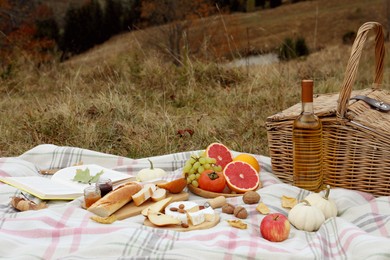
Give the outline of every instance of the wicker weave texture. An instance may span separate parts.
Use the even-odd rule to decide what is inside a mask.
[[[375,22],[368,22],[361,26],[357,34],[348,63],[343,84],[339,94],[328,94],[315,97],[313,102],[315,111],[322,121],[323,127],[323,165],[324,183],[334,187],[339,187],[367,192],[371,193],[376,196],[390,196],[390,113],[384,113],[372,108],[363,101],[350,101],[350,98],[356,95],[364,95],[390,104],[390,92],[380,89],[383,76],[384,62],[384,40],[382,26]],[[301,110],[301,104],[297,104],[277,114],[269,117],[266,123],[270,156],[274,173],[283,181],[287,183],[292,183],[293,171],[292,146],[292,129],[293,121],[299,114]],[[376,35],[375,55],[376,68],[373,88],[356,91],[352,90],[357,74],[357,70],[361,54],[367,35],[372,30]]]

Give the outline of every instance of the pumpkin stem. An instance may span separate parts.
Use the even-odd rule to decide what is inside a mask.
[[[153,170],[154,168],[152,161],[150,159],[146,159],[149,161],[150,165],[150,169]]]
[[[210,173],[209,172],[208,177],[212,180],[214,180],[219,178],[219,175],[214,171]]]
[[[330,193],[330,187],[328,184],[326,188],[326,192],[324,198],[324,199],[328,200],[328,197]]]
[[[303,203],[305,203],[305,206],[311,206],[310,202],[307,200],[302,200]]]

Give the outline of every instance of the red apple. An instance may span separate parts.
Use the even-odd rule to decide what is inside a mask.
[[[287,217],[282,214],[278,213],[274,213],[268,215],[264,217],[260,225],[260,231],[263,237],[264,238],[272,242],[280,242],[285,240],[288,238],[290,231],[290,224],[287,218]]]

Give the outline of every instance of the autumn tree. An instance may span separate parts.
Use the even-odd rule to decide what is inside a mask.
[[[260,7],[265,8],[266,1],[264,0],[256,0],[255,2],[255,6],[258,7]]]
[[[59,41],[59,27],[57,22],[51,9],[46,5],[42,4],[37,7],[32,15],[35,19],[35,26],[36,30],[33,38],[43,41],[49,41],[51,46],[45,46],[50,48],[46,51],[53,51],[57,45]]]
[[[1,49],[0,54],[2,68],[9,72],[11,67],[16,65],[19,60],[23,59],[34,65],[39,65],[52,60],[56,57],[54,51],[56,45],[55,38],[58,33],[58,28],[52,14],[51,10],[45,4],[36,5],[31,1],[23,2],[25,1],[12,1],[0,0],[0,17],[1,35],[0,39]]]
[[[105,38],[108,38],[113,35],[117,34],[122,31],[122,24],[121,20],[122,16],[122,7],[120,3],[120,2],[113,0],[107,0],[105,4],[103,27]]]
[[[233,12],[245,12],[246,10],[246,0],[230,0],[230,11]]]
[[[281,5],[282,5],[282,0],[269,0],[270,2],[270,8],[275,8]]]
[[[96,44],[101,43],[108,38],[103,32],[103,12],[100,3],[96,0],[92,0],[80,8],[78,8],[71,6],[68,9],[65,16],[65,22],[64,31],[60,45],[60,48],[63,53],[63,58],[69,55],[78,54],[92,47]]]
[[[140,0],[132,0],[134,1],[129,1],[125,3],[122,3],[123,14],[122,24],[123,30],[127,31],[128,30],[132,30],[136,28],[140,24],[141,18],[141,13],[142,1]]]
[[[23,6],[8,0],[0,0],[0,62],[2,66],[7,66],[12,59],[13,58],[9,58],[13,55],[15,48],[18,48],[18,44],[15,40],[15,36],[10,35],[12,34],[17,34],[16,32],[21,24],[23,24],[27,19],[27,15],[29,12],[30,6],[23,7]],[[18,34],[19,37],[23,35]]]
[[[130,1],[110,0],[101,1],[97,0],[91,0],[82,6],[78,8],[70,6],[66,12],[64,30],[60,44],[60,48],[63,53],[63,59],[75,54],[78,54],[94,46],[103,42],[113,36],[125,30],[132,29],[135,23],[139,21],[141,1],[137,0]]]

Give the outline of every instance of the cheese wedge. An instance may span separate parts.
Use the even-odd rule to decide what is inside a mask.
[[[210,222],[214,221],[216,217],[215,212],[211,207],[205,208],[200,210],[200,208],[198,204],[194,202],[188,201],[180,201],[178,202],[174,202],[168,205],[165,209],[165,214],[169,216],[176,218],[182,222],[180,223],[186,224],[199,225],[205,222]],[[184,205],[184,214],[177,211],[180,205]]]
[[[172,217],[176,218],[184,224],[188,224],[188,218],[186,213],[181,213],[177,211],[177,210],[181,204],[184,205],[184,210],[186,211],[199,205],[194,202],[188,201],[177,201],[179,202],[174,202],[168,205],[165,209],[165,214]],[[171,210],[174,209],[176,210]]]
[[[187,212],[188,217],[191,223],[195,226],[201,224],[205,222],[209,222],[214,221],[215,217],[215,213],[213,209],[210,207],[197,211],[193,212]]]

